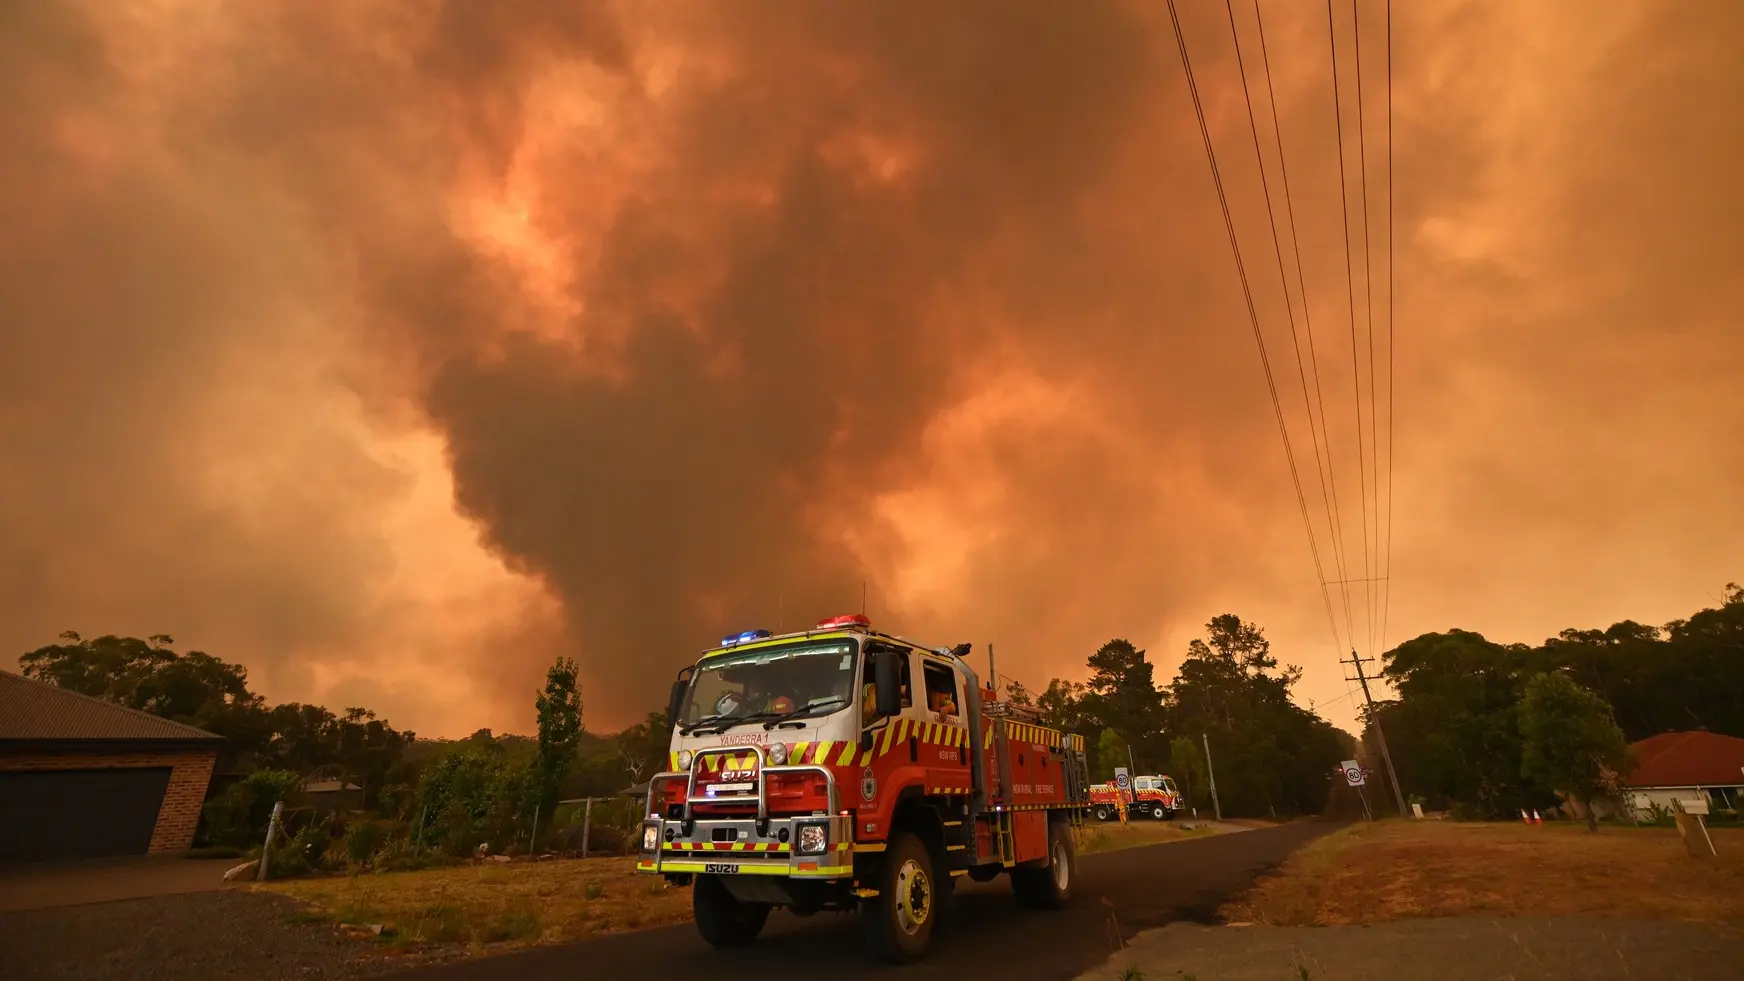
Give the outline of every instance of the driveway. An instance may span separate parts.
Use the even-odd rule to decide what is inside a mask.
[[[0,866],[0,912],[47,908],[221,889],[223,872],[240,863],[240,859],[188,859],[177,856],[138,856],[115,859],[99,859],[67,863]]]

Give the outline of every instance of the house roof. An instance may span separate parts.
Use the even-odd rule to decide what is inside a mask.
[[[359,791],[361,787],[352,783],[334,780],[305,783],[301,789],[307,793],[325,793]]]
[[[149,741],[154,742],[222,742],[222,738],[205,730],[0,670],[0,742],[34,741],[81,742]]]
[[[1702,731],[1660,733],[1631,745],[1638,765],[1623,783],[1630,787],[1729,787],[1744,786],[1744,739]]]

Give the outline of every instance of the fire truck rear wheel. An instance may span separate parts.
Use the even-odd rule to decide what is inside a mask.
[[[1094,814],[1097,820],[1107,822],[1112,816],[1110,810],[1106,805],[1096,807]]]
[[[1021,903],[1035,908],[1058,909],[1069,903],[1075,872],[1075,851],[1069,826],[1064,822],[1056,821],[1049,824],[1049,859],[1046,867],[1013,869],[1011,875],[1014,892]]]
[[[746,903],[735,898],[718,878],[713,876],[698,876],[693,886],[693,916],[700,935],[710,944],[717,947],[736,947],[750,944],[755,940],[767,920],[771,907],[765,904]]]
[[[890,841],[873,883],[879,894],[864,900],[862,919],[868,950],[873,957],[892,963],[908,963],[919,959],[926,950],[937,915],[939,888],[930,852],[917,836],[903,832]]]

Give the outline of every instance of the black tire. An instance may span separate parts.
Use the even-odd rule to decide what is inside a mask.
[[[743,902],[734,897],[716,876],[698,876],[693,886],[693,917],[699,933],[712,946],[727,948],[744,946],[754,942],[765,924],[771,909],[770,905]]]
[[[909,833],[899,833],[889,843],[874,879],[878,895],[864,899],[862,921],[868,953],[875,958],[892,963],[910,963],[920,959],[926,951],[938,912],[938,887],[931,854],[919,838]]]
[[[1095,810],[1095,816],[1097,820],[1105,822],[1111,819],[1112,815],[1110,809],[1105,805],[1099,805]]]
[[[1168,813],[1167,809],[1162,804],[1154,804],[1151,808],[1151,816],[1158,821],[1166,820]]]
[[[1048,858],[1045,866],[1013,869],[1011,878],[1015,895],[1023,905],[1040,909],[1060,909],[1069,902],[1076,873],[1075,849],[1069,827],[1065,822],[1052,822],[1049,826]]]

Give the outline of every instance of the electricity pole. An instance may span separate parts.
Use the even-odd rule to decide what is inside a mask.
[[[1206,756],[1208,780],[1217,819],[1221,822],[1221,808],[1215,784],[1214,772],[1212,768],[1211,756],[1208,739],[1208,734],[1202,733],[1202,739]]]
[[[1339,663],[1353,665],[1362,689],[1368,709],[1368,721],[1375,729],[1380,750],[1393,790],[1401,818],[1408,816],[1404,800],[1380,721],[1375,709],[1367,678],[1362,665],[1374,658],[1360,658],[1353,649],[1351,659]]]

